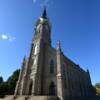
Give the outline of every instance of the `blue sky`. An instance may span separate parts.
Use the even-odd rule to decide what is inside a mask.
[[[68,57],[72,60],[77,64],[79,64],[82,68],[86,70],[88,68],[90,71],[91,79],[93,84],[97,83],[95,82],[100,82],[100,30],[100,0],[45,0],[48,1],[47,5],[48,17],[49,17],[52,24],[52,43],[53,47],[56,47],[56,44],[57,40],[60,40],[62,45],[62,50],[67,57]],[[35,0],[33,3],[33,0],[0,0],[0,76],[4,76],[3,77],[5,81],[12,73],[12,72],[21,67],[22,60],[25,55],[28,56],[29,54],[30,46],[33,34],[33,31],[35,23],[37,19],[41,15],[42,9],[41,5],[43,0]]]

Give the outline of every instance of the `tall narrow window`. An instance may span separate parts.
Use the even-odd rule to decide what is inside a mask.
[[[54,72],[54,61],[52,59],[50,62],[50,73],[53,74]]]

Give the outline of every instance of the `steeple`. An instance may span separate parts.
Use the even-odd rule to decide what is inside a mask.
[[[47,16],[46,6],[44,6],[43,11],[41,15],[37,21],[36,20],[35,32],[34,36],[33,41],[37,39],[42,38],[43,41],[47,44],[51,45],[51,24],[48,17]]]
[[[46,7],[45,5],[42,13],[42,16],[41,17],[46,19],[47,18],[47,14]]]

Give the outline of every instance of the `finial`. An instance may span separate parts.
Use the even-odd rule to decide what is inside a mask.
[[[60,51],[61,51],[61,44],[59,39],[57,42],[57,50]]]
[[[89,69],[87,67],[87,71],[89,74]]]
[[[42,18],[47,18],[47,14],[46,7],[45,5],[43,8]]]
[[[26,60],[26,56],[24,56],[23,61],[25,61]]]

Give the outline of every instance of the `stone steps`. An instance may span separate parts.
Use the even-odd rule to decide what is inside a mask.
[[[7,96],[2,100],[13,100],[13,95],[9,96]]]
[[[14,97],[14,95],[10,95],[8,96],[4,96],[6,97],[1,99],[0,97],[0,100],[61,100],[57,98],[59,97],[54,96],[18,96]],[[73,98],[75,99],[69,99],[72,100],[100,100],[100,96],[93,96],[95,97],[85,98],[75,98],[77,99]],[[67,100],[69,100],[68,98]]]
[[[18,96],[14,97],[13,95],[11,96],[7,96],[3,99],[1,100],[59,100],[58,97],[54,96]]]

